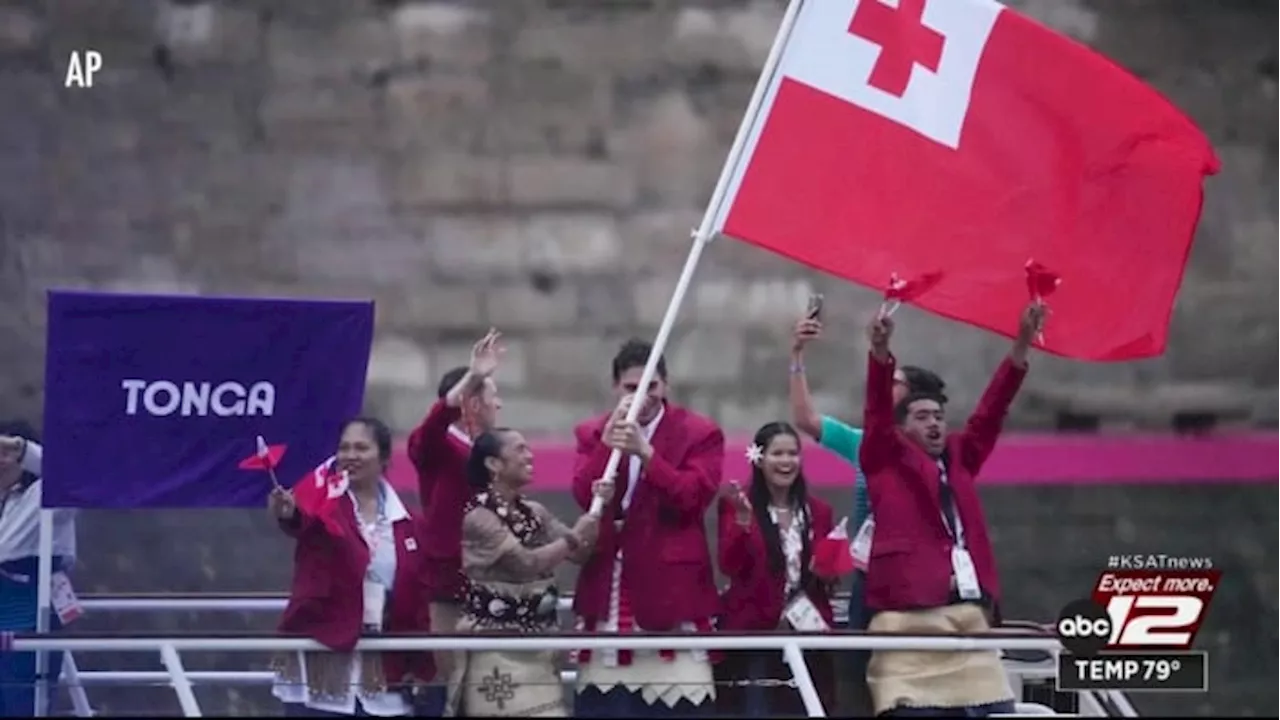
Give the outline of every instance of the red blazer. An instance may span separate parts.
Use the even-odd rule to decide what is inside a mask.
[[[935,461],[896,426],[891,396],[895,359],[880,363],[872,355],[869,359],[863,438],[859,458],[867,483],[876,526],[867,575],[866,604],[869,610],[902,610],[945,606],[951,598],[951,550],[953,543],[943,518],[940,497],[940,475]],[[1006,359],[997,370],[963,430],[947,435],[948,479],[981,589],[998,608],[1000,593],[996,565],[974,479],[996,445],[1006,413],[1028,370]]]
[[[363,582],[370,559],[370,551],[360,532],[350,497],[344,496],[330,506],[332,517],[344,530],[341,536],[331,534],[320,518],[299,510],[291,522],[280,522],[281,529],[296,539],[293,577],[289,600],[278,628],[281,633],[307,636],[338,652],[350,652],[361,635],[363,615]],[[387,612],[387,632],[430,632],[430,616],[427,603],[423,600],[419,578],[421,554],[417,521],[407,514],[393,522],[397,565]],[[435,665],[431,652],[389,652],[384,654],[384,669],[389,682],[398,683],[408,674],[425,682],[435,676]]]
[[[728,498],[722,498],[718,504],[719,567],[731,583],[721,598],[723,611],[718,628],[724,631],[764,631],[777,629],[784,611],[786,574],[784,568],[776,570],[770,567],[762,529],[757,521],[745,528],[737,522],[735,508]],[[833,515],[831,507],[820,499],[810,498],[808,502],[811,520],[809,532],[811,546],[833,530]],[[830,599],[830,582],[810,575],[804,591],[829,625],[834,628],[834,620]]]
[[[715,496],[720,482],[724,458],[724,438],[721,429],[709,419],[669,403],[651,441],[655,453],[633,495],[621,534],[615,530],[614,522],[629,484],[629,459],[624,457],[619,469],[613,501],[605,509],[595,550],[578,575],[574,601],[575,613],[591,624],[607,617],[614,562],[619,548],[624,558],[621,582],[628,591],[636,623],[647,631],[675,630],[681,623],[710,619],[718,613],[719,605],[703,517]],[[600,439],[608,414],[586,421],[575,428],[577,451],[573,483],[573,495],[584,511],[592,504],[591,484],[603,474],[611,451]]]
[[[460,409],[448,406],[441,398],[432,405],[421,424],[413,430],[407,441],[407,454],[417,473],[423,520],[422,579],[426,601],[455,600],[461,588],[461,546],[463,510],[472,493],[467,481],[466,465],[470,452],[470,445],[450,431],[450,427],[461,415]]]

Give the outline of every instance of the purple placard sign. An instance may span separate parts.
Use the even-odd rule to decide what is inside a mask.
[[[360,412],[374,325],[373,302],[123,295],[53,291],[49,293],[44,424],[43,506],[74,508],[177,508],[261,506],[272,485],[265,473],[242,470],[239,463],[255,453],[255,436],[288,447],[277,475],[288,485],[332,453],[343,420]]]

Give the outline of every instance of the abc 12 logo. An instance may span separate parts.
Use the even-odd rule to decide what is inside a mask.
[[[1160,596],[1115,596],[1106,608],[1091,599],[1077,600],[1067,604],[1061,612],[1055,628],[1057,636],[1067,651],[1079,657],[1091,657],[1105,650],[1188,650],[1203,619],[1205,603],[1196,597]],[[1134,614],[1136,608],[1155,612],[1151,614]]]

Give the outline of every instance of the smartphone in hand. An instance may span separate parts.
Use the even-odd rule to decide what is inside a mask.
[[[810,295],[806,317],[810,320],[821,320],[821,316],[823,308],[823,295],[814,293]]]

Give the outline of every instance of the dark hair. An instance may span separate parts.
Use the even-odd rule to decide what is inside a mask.
[[[384,463],[390,460],[392,448],[392,433],[389,427],[380,419],[370,416],[357,416],[346,421],[342,427],[343,432],[353,425],[362,425],[367,429],[373,438],[379,457]]]
[[[459,366],[450,370],[443,375],[438,386],[438,398],[444,398],[461,380],[465,376],[469,369],[467,366]]]
[[[937,402],[939,406],[945,408],[947,401],[947,397],[943,394],[939,392],[917,391],[911,390],[907,396],[899,403],[894,407],[895,420],[899,425],[906,420],[909,413],[910,407],[913,403],[924,400],[931,400]]]
[[[762,462],[753,466],[751,482],[748,493],[752,508],[762,532],[769,564],[774,572],[784,571],[786,562],[778,529],[769,512],[771,495],[764,472]],[[809,580],[809,564],[812,553],[811,541],[808,531],[811,527],[808,503],[807,484],[801,468],[789,490],[788,500],[797,513],[792,522],[803,521],[801,568],[801,586],[805,586]],[[772,440],[780,435],[788,435],[794,438],[798,448],[802,445],[800,435],[790,423],[778,421],[765,424],[755,434],[753,441],[763,452],[767,451]]]
[[[32,425],[26,421],[22,420],[9,420],[0,422],[0,435],[15,436],[30,441],[40,442],[38,436]]]
[[[479,492],[489,488],[492,478],[486,463],[487,458],[500,457],[504,442],[502,435],[510,431],[510,428],[498,427],[481,433],[473,440],[472,449],[467,461],[467,481],[473,491]]]
[[[9,420],[0,422],[0,435],[15,436],[30,442],[39,442],[39,437],[31,424],[23,420]],[[40,477],[36,474],[24,469],[19,474],[18,487],[25,488]]]
[[[651,343],[634,338],[625,342],[620,348],[612,361],[612,374],[613,380],[616,384],[625,372],[634,367],[644,367],[647,363],[653,348]],[[657,363],[656,370],[656,376],[664,380],[667,376],[667,369],[664,356],[660,356]]]
[[[944,399],[945,382],[934,372],[920,367],[907,365],[900,368],[905,380],[909,393],[928,393],[942,395]]]

